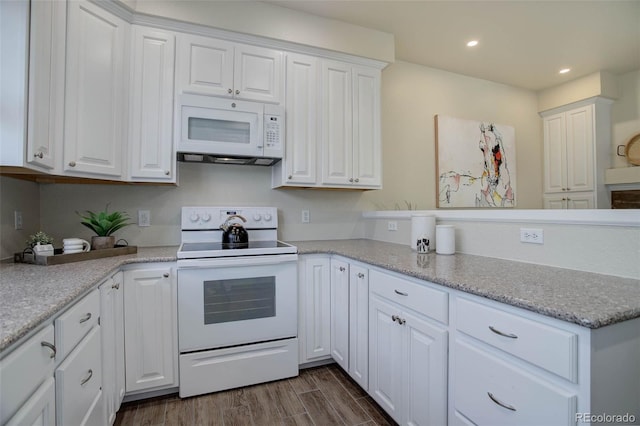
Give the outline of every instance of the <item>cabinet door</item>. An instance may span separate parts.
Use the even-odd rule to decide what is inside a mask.
[[[382,181],[381,143],[380,128],[380,71],[376,69],[353,67],[353,172],[354,184],[359,186],[374,187],[380,186]]]
[[[206,37],[181,34],[178,38],[176,93],[195,93],[209,95],[231,97],[233,92],[233,59],[234,45],[231,43]]]
[[[546,117],[543,119],[544,143],[544,193],[556,193],[566,191],[566,127],[565,114],[561,113]]]
[[[43,426],[55,426],[55,384],[54,379],[50,377],[45,381],[31,397],[6,424],[6,426],[20,426],[24,425]]]
[[[299,339],[302,344],[300,358],[301,363],[324,359],[330,357],[330,262],[328,257],[307,257],[300,269],[304,271],[304,275],[300,280],[300,314]]]
[[[286,103],[287,107],[285,157],[282,161],[285,163],[285,175],[283,180],[287,183],[300,184],[315,184],[317,179],[318,115],[318,59],[309,56],[293,54],[287,54],[286,65]]]
[[[177,293],[169,268],[151,268],[137,270],[125,271],[124,279],[125,339],[126,391],[130,392],[162,387],[177,386]]]
[[[348,371],[349,365],[349,263],[332,258],[331,263],[331,288],[330,292],[331,302],[331,327],[330,331],[331,347],[331,354],[334,360],[346,371]]]
[[[27,147],[27,163],[53,171],[56,169],[57,149],[63,143],[65,50],[66,14],[66,2],[49,0],[31,2],[29,64],[29,91],[28,114]]]
[[[126,138],[123,124],[125,113],[124,91],[125,75],[125,42],[128,30],[126,22],[88,1],[68,2],[67,50],[64,161],[64,171],[104,175],[111,177],[120,177],[122,173],[122,142]]]
[[[403,372],[403,328],[391,318],[400,314],[400,309],[395,305],[387,302],[371,294],[369,304],[369,393],[376,402],[398,423],[402,423],[403,409],[402,397],[404,380],[402,376]]]
[[[349,268],[349,366],[348,373],[363,389],[368,390],[368,357],[369,349],[368,322],[369,318],[368,299],[369,286],[368,279],[368,269],[359,266],[351,264]]]
[[[131,85],[130,148],[130,176],[132,180],[175,182],[175,159],[172,130],[173,116],[173,99],[175,38],[173,34],[144,27],[133,25],[133,61]]]
[[[594,192],[589,192],[587,193],[573,193],[567,194],[567,209],[595,209]]]
[[[105,420],[107,424],[113,424],[124,395],[125,372],[124,367],[124,325],[122,271],[107,280],[100,286],[101,306],[102,352],[103,383],[102,388]]]
[[[594,189],[594,149],[593,106],[589,105],[584,107],[575,109],[567,112],[566,116],[567,138],[566,136],[567,174],[567,191],[589,191]]]
[[[447,425],[447,367],[448,345],[447,332],[430,324],[418,316],[403,312],[401,317],[405,321],[403,328],[406,335],[406,354],[405,363],[406,369],[403,375],[406,381],[404,388],[406,394],[403,399],[406,405],[405,410],[405,424],[418,425]]]
[[[283,65],[282,52],[276,50],[246,45],[237,44],[235,48],[234,61],[234,97],[240,99],[252,100],[264,102],[280,103],[283,84]]]
[[[352,89],[351,68],[348,64],[332,61],[322,61],[322,126],[321,130],[322,138],[322,184],[333,184],[350,185],[353,180],[353,143],[352,120]]]

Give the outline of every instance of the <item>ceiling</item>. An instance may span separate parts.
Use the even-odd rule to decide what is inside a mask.
[[[358,0],[325,1],[287,0],[266,2],[276,5],[394,34],[396,59],[536,91],[551,87],[599,71],[607,71],[618,74],[640,69],[640,0],[619,1],[615,0],[586,1],[580,0],[560,1],[556,0],[446,1],[417,0],[413,1],[389,0],[380,1]],[[471,38],[479,41],[478,47],[470,48],[465,45]],[[571,68],[570,72],[562,75],[557,72],[562,68]]]

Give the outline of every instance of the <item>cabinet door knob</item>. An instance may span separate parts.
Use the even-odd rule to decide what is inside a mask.
[[[85,385],[92,377],[93,373],[92,369],[89,369],[88,372],[87,377],[80,382],[81,386]]]
[[[359,182],[359,178],[356,178],[355,181],[356,183]]]
[[[288,175],[288,179],[292,179],[292,175]]]
[[[499,330],[498,330],[492,326],[489,326],[489,329],[494,333],[504,337],[515,339],[519,338],[518,337],[517,335],[510,333],[506,333]]]
[[[365,277],[364,273],[360,272],[357,276],[361,279]]]
[[[170,175],[170,171],[166,170],[168,171],[165,171],[165,175],[168,176]]]
[[[112,288],[117,290],[118,288],[119,290],[120,284],[121,283],[115,283],[117,284],[113,284],[112,287]]]
[[[504,403],[497,399],[491,392],[487,392],[488,395],[491,400],[498,405],[509,410],[513,411],[517,411],[516,408],[510,405]]]
[[[234,93],[233,92],[233,91],[230,87],[228,90],[229,95],[230,94]]]
[[[42,159],[44,156],[43,152],[37,152],[39,153],[35,153],[34,156],[34,157]]]
[[[339,271],[344,272],[346,270],[345,267],[341,266],[339,267]]]
[[[392,321],[397,322],[400,318],[396,315],[392,315]]]
[[[240,92],[237,88],[235,92],[236,95],[240,94]]]
[[[571,188],[567,187],[566,189],[567,191],[571,191]]]
[[[70,163],[69,161],[69,165],[70,167],[74,167],[76,166],[76,162],[75,161],[71,161]]]
[[[57,351],[55,345],[45,341],[42,341],[41,344],[42,347],[45,347],[51,350],[52,352],[50,356],[50,358],[54,358],[56,355]]]
[[[350,177],[349,182],[353,182],[354,180],[355,179],[351,178]]]
[[[163,274],[163,277],[167,278],[171,275],[167,272]]]

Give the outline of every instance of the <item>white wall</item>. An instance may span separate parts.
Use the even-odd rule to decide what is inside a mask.
[[[453,219],[440,210],[422,212],[436,216],[438,224],[450,224],[456,226],[456,252],[525,262],[637,279],[640,279],[640,214],[636,211],[597,211],[603,216],[609,215],[615,218],[620,217],[619,213],[636,218],[634,224],[627,220],[625,225],[617,226],[606,224],[585,224],[579,220],[572,224],[568,221],[564,221],[560,215],[555,219],[564,223],[552,223],[546,220],[541,222],[537,219],[550,211],[534,212],[526,212],[526,218],[493,220],[485,217],[477,220]],[[410,212],[380,212],[365,220],[365,234],[367,238],[401,244],[410,245],[411,229]],[[520,242],[520,228],[542,229],[544,245],[528,244]],[[398,222],[398,231],[387,231],[387,224],[390,219]],[[468,215],[473,216],[473,211],[465,211]],[[510,216],[505,212],[504,217]]]
[[[370,202],[372,210],[385,210],[397,208],[406,209],[405,200],[420,209],[431,209],[436,207],[436,174],[434,116],[438,114],[510,125],[515,127],[517,167],[517,181],[516,196],[517,208],[542,208],[542,123],[537,111],[537,98],[534,92],[405,62],[399,61],[388,66],[382,73],[382,124],[384,189],[365,194],[365,199]]]

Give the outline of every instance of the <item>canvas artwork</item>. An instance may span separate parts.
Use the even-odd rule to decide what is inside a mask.
[[[513,208],[516,204],[515,129],[511,126],[485,122],[435,115],[437,172],[437,208]]]

